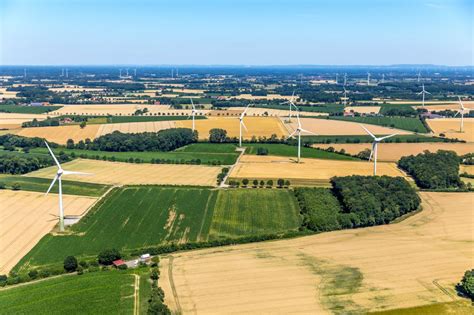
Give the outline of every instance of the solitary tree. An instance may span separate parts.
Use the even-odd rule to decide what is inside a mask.
[[[80,128],[82,129],[86,127],[87,123],[86,121],[82,121],[80,124]]]
[[[77,259],[73,256],[67,256],[64,261],[64,269],[68,272],[72,272],[77,270],[78,264]]]

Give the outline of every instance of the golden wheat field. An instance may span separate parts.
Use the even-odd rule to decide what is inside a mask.
[[[373,125],[365,124],[361,124],[353,122],[334,120],[323,119],[307,118],[301,118],[301,123],[303,128],[318,135],[365,135],[366,133],[360,125],[364,126],[374,134],[381,135],[391,134],[396,133],[401,135],[404,134],[413,134],[408,131]],[[285,125],[289,133],[292,133],[297,128],[297,124],[296,120],[292,120],[292,123]],[[307,135],[306,133],[302,133],[303,135]]]
[[[474,165],[460,165],[460,172],[462,173],[466,173],[472,175],[474,175]]]
[[[474,257],[472,248],[474,223],[473,193],[443,193],[421,192],[423,211],[395,224],[359,229],[330,232],[294,239],[223,247],[175,254],[163,257],[160,263],[161,272],[160,286],[165,290],[165,303],[178,313],[236,313],[254,313],[277,314],[300,313],[323,314],[329,313],[346,314],[408,307],[459,300],[454,287],[466,270],[471,268]]]
[[[279,179],[277,178],[289,179],[293,185],[304,185],[315,184],[313,185],[327,184],[330,178],[337,176],[360,175],[373,175],[373,163],[366,161],[345,161],[302,158],[301,163],[296,163],[296,157],[292,158],[273,156],[244,155],[240,159],[238,163],[231,171],[229,178],[236,179]],[[377,164],[377,174],[391,176],[405,176],[405,174],[398,169],[395,163],[382,162]]]
[[[115,131],[119,131],[123,133],[134,133],[153,132],[157,132],[161,130],[175,128],[175,121],[152,121],[148,122],[144,122],[124,123],[104,124],[100,125],[100,127],[97,132],[96,137],[111,133]]]
[[[474,142],[474,118],[464,118],[464,132],[460,133],[460,128],[461,118],[442,118],[440,119],[428,119],[426,120],[429,126],[435,134],[443,133],[448,138],[455,138],[466,141],[470,142]]]
[[[346,106],[344,110],[345,110],[345,112],[351,112],[366,114],[375,114],[379,113],[381,107],[379,106]]]
[[[53,227],[57,224],[58,206],[58,195],[54,194],[50,194],[46,196],[42,193],[21,191],[0,190],[0,274],[4,274],[8,273],[10,269],[14,267],[23,256],[30,251],[43,236],[50,232]],[[64,195],[63,198],[65,215],[82,215],[98,198],[90,197]]]
[[[244,139],[249,139],[253,136],[259,137],[264,136],[269,137],[273,134],[276,134],[278,138],[287,135],[285,128],[279,119],[275,117],[244,117],[244,123],[248,130],[243,129],[242,134]],[[208,139],[210,129],[219,128],[227,130],[227,135],[230,137],[239,137],[239,121],[238,117],[227,118],[215,117],[210,117],[205,120],[196,120],[195,123],[196,129],[199,133],[199,139]],[[192,128],[192,120],[186,120],[184,121],[176,121],[176,127]]]
[[[16,98],[16,96],[18,92],[12,91],[7,91],[7,89],[5,88],[0,88],[0,99],[7,99]]]
[[[273,109],[265,108],[249,107],[247,111],[247,116],[265,116],[265,112],[268,116],[275,116],[284,117],[289,116],[289,110]],[[303,111],[299,111],[300,116],[328,116],[328,113],[323,113]],[[241,112],[246,109],[244,108],[246,107],[233,107],[228,110],[229,111],[237,111]],[[294,111],[293,114],[291,115],[294,115]]]
[[[457,103],[454,104],[452,103],[448,104],[430,105],[424,106],[413,106],[414,108],[419,109],[423,108],[429,111],[438,111],[449,110],[456,111],[460,109],[460,105]],[[466,110],[466,114],[468,110],[474,110],[474,103],[470,102],[463,102],[463,104]]]
[[[70,162],[63,164],[62,167],[67,170],[91,173],[91,175],[85,176],[71,175],[67,176],[68,180],[116,185],[187,185],[210,186],[215,186],[218,173],[221,171],[221,167],[217,167],[193,165],[147,164],[149,163],[139,164],[81,159],[77,159]],[[53,178],[56,171],[55,167],[49,167],[26,174],[27,176],[49,178]]]
[[[285,100],[291,99],[292,96],[290,95],[270,94],[265,95],[267,96],[256,96],[249,94],[239,94],[241,95],[233,96],[231,97],[234,98],[238,99],[255,100],[269,100],[280,99]],[[300,96],[295,95],[295,98],[297,98]]]
[[[454,151],[459,155],[463,155],[469,153],[474,152],[474,144],[470,143],[385,143],[381,142],[378,146],[378,161],[387,161],[396,162],[403,156],[416,155],[425,151],[436,152],[439,150],[445,150]],[[314,144],[313,147],[325,149],[332,147],[337,151],[343,149],[348,153],[354,155],[366,149],[371,149],[371,143],[359,143],[357,144]]]
[[[34,119],[37,119],[38,121],[43,120],[47,118],[47,115],[37,114],[30,114],[8,113],[0,113],[0,129],[11,129],[20,128],[22,124],[22,123],[30,121]]]
[[[96,136],[99,129],[100,125],[95,125],[91,124],[83,128],[78,125],[47,127],[24,128],[20,130],[17,134],[21,136],[28,137],[38,137],[46,139],[47,141],[54,142],[60,144],[66,144],[67,140],[71,138],[75,142],[89,138],[90,139],[94,139]]]

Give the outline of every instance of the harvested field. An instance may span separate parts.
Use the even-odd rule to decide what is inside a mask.
[[[43,236],[50,232],[53,227],[57,224],[58,206],[58,196],[54,194],[45,196],[44,193],[4,190],[0,190],[0,256],[0,274],[4,274],[8,273],[10,269],[14,267],[23,256],[30,251]],[[67,215],[81,215],[95,202],[97,198],[80,196],[64,195],[63,198],[65,213]]]
[[[311,184],[318,185],[328,185],[329,179],[335,176],[362,175],[372,175],[373,171],[373,163],[366,161],[347,161],[335,160],[307,159],[303,158],[301,164],[295,163],[296,158],[289,158],[273,156],[263,156],[243,155],[239,162],[232,170],[229,177],[233,179],[276,179],[281,178],[290,180],[292,185],[307,185]],[[382,162],[377,164],[377,169],[378,175],[397,176],[406,176],[397,167],[395,163],[390,163]]]
[[[259,137],[264,136],[269,137],[273,134],[276,134],[278,138],[288,135],[285,128],[279,119],[274,117],[247,117],[243,119],[245,124],[248,129],[247,131],[243,128],[243,139],[250,139],[254,136]],[[239,121],[237,117],[229,118],[222,118],[210,117],[205,120],[197,120],[195,123],[196,129],[199,133],[199,139],[208,139],[210,129],[217,128],[221,128],[227,130],[227,136],[232,137],[239,137]],[[188,120],[186,121],[176,121],[176,127],[192,128],[192,121]]]
[[[268,94],[265,96],[256,96],[249,94],[241,94],[239,95],[230,97],[232,98],[250,100],[266,100],[283,99],[281,100],[287,99],[285,100],[291,99],[292,96],[291,95],[283,96],[285,95],[275,94]],[[295,95],[295,98],[297,98],[300,96]]]
[[[187,94],[202,94],[206,91],[202,89],[197,89],[179,88],[175,88],[172,90],[174,93]]]
[[[134,133],[153,132],[157,132],[166,129],[175,128],[175,121],[151,121],[149,122],[138,122],[124,123],[104,124],[100,125],[100,127],[96,135],[96,137],[111,133],[115,131],[119,131],[123,133]]]
[[[265,108],[253,107],[249,107],[248,111],[247,112],[247,116],[264,116],[266,112],[269,116],[273,116],[286,117],[290,114],[288,110],[281,109]],[[311,112],[307,111],[300,111],[300,116],[326,116],[329,114],[327,113]],[[238,110],[240,114],[244,109],[245,111],[245,107],[233,107],[229,109],[237,112]]]
[[[7,89],[5,88],[0,88],[0,99],[9,99],[16,98],[16,96],[18,92],[14,91],[7,91]]]
[[[77,142],[81,140],[85,140],[86,138],[93,139],[95,138],[98,132],[100,125],[95,125],[91,124],[86,126],[87,127],[81,129],[79,125],[62,126],[48,127],[44,127],[24,128],[19,131],[17,135],[28,137],[38,137],[43,138],[51,142],[54,142],[60,144],[66,144],[67,140],[71,139]]]
[[[396,162],[403,156],[416,155],[426,150],[433,152],[440,150],[447,150],[454,151],[459,155],[463,155],[469,153],[474,152],[474,144],[470,143],[444,143],[440,142],[436,143],[385,143],[381,142],[378,147],[378,161],[385,161]],[[343,149],[348,153],[353,155],[357,154],[365,149],[371,149],[371,143],[358,143],[356,144],[314,144],[313,147],[325,149],[332,147],[337,151]]]
[[[11,129],[20,128],[23,122],[31,121],[31,120],[35,119],[40,120],[38,121],[43,120],[47,118],[47,115],[35,114],[31,114],[9,113],[4,113],[0,112],[0,129]]]
[[[462,173],[466,173],[472,175],[474,175],[474,165],[460,165],[460,172]]]
[[[474,255],[472,250],[474,222],[472,218],[474,193],[440,193],[422,192],[423,211],[395,224],[360,229],[339,231],[287,240],[232,246],[175,254],[160,261],[161,274],[160,285],[165,291],[165,302],[174,311],[181,313],[310,313],[314,314],[333,313],[347,314],[409,307],[460,300],[453,288],[467,269],[471,268]]]
[[[350,111],[357,113],[369,114],[371,113],[375,114],[379,113],[381,107],[379,106],[349,106],[345,107],[345,112],[352,112]]]
[[[443,118],[441,119],[428,119],[426,120],[428,124],[435,134],[443,133],[448,138],[455,138],[469,142],[474,142],[474,118],[464,118],[464,133],[459,132],[461,119],[459,118]]]
[[[428,110],[429,111],[438,111],[449,110],[456,111],[460,109],[460,107],[458,103],[454,104],[450,103],[452,104],[429,105],[425,106],[412,106],[416,109],[420,109],[423,108]],[[474,110],[474,104],[470,102],[463,102],[466,112],[470,110]]]
[[[379,135],[386,135],[396,133],[401,135],[406,134],[412,134],[408,131],[402,130],[367,124],[361,124],[353,122],[333,120],[309,118],[301,118],[301,123],[303,128],[318,135],[366,135],[366,133],[360,125],[364,126],[374,134]],[[290,133],[294,131],[297,127],[297,123],[295,119],[293,122],[285,125]]]
[[[221,167],[217,167],[193,165],[143,164],[139,164],[90,160],[81,159],[77,159],[62,165],[64,169],[72,171],[79,171],[91,173],[92,175],[86,176],[68,175],[66,179],[70,180],[95,183],[118,185],[186,185],[209,186],[215,186],[217,175],[221,171]],[[28,173],[27,176],[49,178],[53,178],[56,171],[55,167],[48,167],[34,172]]]

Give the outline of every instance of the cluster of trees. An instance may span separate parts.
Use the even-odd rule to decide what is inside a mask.
[[[254,179],[251,183],[249,179],[245,178],[240,182],[236,180],[230,180],[229,182],[229,186],[233,188],[243,187],[245,188],[249,187],[256,188],[272,188],[274,184],[274,181],[270,179],[265,182],[264,180],[260,180]],[[285,180],[281,178],[277,180],[277,188],[284,188],[284,187],[288,188],[291,184],[289,180]]]
[[[228,167],[224,167],[224,169],[223,167],[221,171],[217,176],[217,185],[220,185],[227,175],[229,171],[229,168]]]
[[[218,128],[214,128],[209,130],[209,142],[214,143],[238,143],[239,141],[238,137],[228,137],[225,129]],[[244,140],[241,142],[246,143],[296,143],[295,140],[291,140],[287,141],[287,140],[283,135],[280,139],[276,134],[273,134],[269,137],[258,137],[254,136],[249,140]]]
[[[147,314],[154,315],[171,315],[171,311],[164,302],[165,295],[163,290],[158,286],[158,282],[160,275],[159,269],[156,265],[151,268],[150,274],[150,279],[152,282],[151,286],[152,288],[150,297],[148,300],[148,307]]]
[[[474,301],[474,269],[472,269],[466,271],[461,281],[457,286],[456,288],[458,292]]]
[[[116,152],[145,151],[171,151],[191,143],[197,142],[198,138],[198,133],[187,128],[174,128],[172,129],[167,129],[156,132],[149,132],[133,134],[123,133],[115,130],[113,133],[101,136],[92,141],[90,139],[82,140],[75,144],[72,139],[68,139],[67,146],[68,149],[78,149],[108,151]]]
[[[24,157],[17,155],[0,155],[0,174],[23,174],[27,173],[46,167],[50,166],[54,164],[54,161],[50,158],[46,158],[33,156]],[[58,157],[62,162],[69,161],[69,157],[63,153]]]
[[[385,176],[381,177],[365,176],[350,176],[346,177],[336,177],[331,180],[332,189],[318,188],[295,188],[295,195],[299,203],[303,219],[302,226],[312,231],[318,232],[377,225],[388,223],[400,216],[417,209],[420,204],[420,199],[413,188],[401,177],[394,178]]]
[[[36,137],[31,138],[14,135],[10,134],[0,135],[0,146],[3,146],[5,150],[12,150],[16,147],[24,148],[28,148],[45,147],[44,141],[42,138]],[[58,145],[54,143],[50,143],[50,147],[57,147]]]
[[[413,155],[403,157],[399,160],[398,165],[400,168],[404,170],[414,178],[416,183],[420,188],[429,189],[455,189],[464,188],[464,184],[461,180],[459,175],[460,157],[453,151],[448,151],[440,150],[435,153],[433,153],[426,151],[415,156]]]

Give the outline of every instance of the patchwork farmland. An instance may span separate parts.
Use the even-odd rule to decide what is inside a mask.
[[[436,135],[444,134],[446,138],[458,139],[463,140],[469,142],[474,142],[474,118],[464,118],[464,132],[461,133],[460,130],[461,118],[447,118],[445,119],[428,119],[427,122],[430,127]]]
[[[202,188],[144,187],[132,187],[117,188],[99,205],[78,223],[72,226],[68,235],[47,235],[41,241],[19,264],[20,268],[56,263],[69,255],[81,257],[94,256],[105,248],[114,247],[126,252],[144,247],[170,243],[183,243],[242,236],[256,235],[294,230],[299,226],[298,206],[291,192],[283,190],[273,190],[262,192],[242,190],[214,190]],[[279,207],[274,207],[274,200],[283,201]]]
[[[362,312],[410,307],[435,303],[456,301],[461,299],[453,289],[465,269],[470,267],[474,257],[471,249],[473,221],[465,218],[472,216],[472,203],[473,193],[434,193],[422,192],[423,211],[396,224],[354,230],[338,231],[289,240],[244,245],[174,254],[168,259],[161,261],[162,285],[165,291],[166,303],[173,311],[185,313],[231,312],[242,313],[257,311],[262,313],[287,312],[317,313]]]

